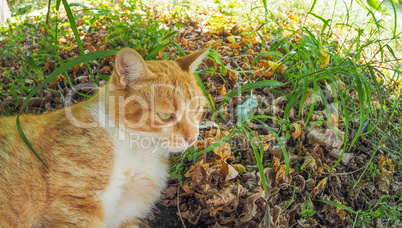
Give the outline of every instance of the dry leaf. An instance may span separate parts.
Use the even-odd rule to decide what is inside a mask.
[[[296,23],[298,23],[298,18],[292,14],[288,17],[291,19]]]
[[[69,51],[73,50],[76,46],[72,44],[68,47],[63,48],[67,51]]]
[[[264,76],[267,78],[269,78],[273,76],[274,72],[272,69],[271,70],[265,73]]]
[[[312,195],[313,193],[312,199],[313,199],[323,190],[327,183],[328,179],[328,177],[323,178],[319,183],[318,183],[314,189]]]
[[[51,63],[49,59],[48,61],[47,59],[46,64],[45,70],[49,69],[49,68],[51,65]]]
[[[225,179],[225,181],[228,181],[233,179],[237,177],[239,173],[232,165],[228,165],[228,173]]]
[[[379,167],[380,173],[375,179],[376,183],[378,186],[379,190],[383,192],[388,194],[389,192],[390,183],[393,176],[393,174],[395,170],[395,168],[392,162],[392,160],[388,159],[387,159],[383,156],[382,156],[379,163]],[[390,169],[387,170],[385,166],[386,166]]]
[[[345,134],[344,132],[339,129],[332,129],[328,128],[328,129],[321,128],[317,128],[310,131],[308,135],[308,143],[312,145],[313,145],[317,144],[325,147],[329,150],[336,149],[338,149],[342,147],[344,143],[343,138]]]
[[[327,66],[330,60],[329,50],[324,46],[323,46],[320,51],[320,56],[321,54],[320,59],[321,61],[318,62],[318,66],[319,64],[321,68],[323,68]],[[321,64],[323,63],[324,65]]]
[[[299,122],[295,122],[297,123],[294,123],[290,126],[293,127],[294,130],[291,135],[294,140],[299,137],[303,134],[304,134],[303,130],[302,129],[301,123]]]
[[[274,141],[276,140],[274,136],[275,135],[269,134],[271,135],[261,135],[259,136],[260,140],[260,141],[264,142],[265,141]]]
[[[242,173],[246,172],[246,168],[241,164],[233,164],[230,166],[233,166],[237,172]]]
[[[294,33],[288,30],[284,30],[282,33],[282,36],[285,37],[289,37]]]
[[[222,39],[217,39],[219,40],[211,40],[207,42],[206,46],[210,48],[219,47],[223,44],[220,43],[222,43]]]
[[[189,181],[186,182],[181,185],[182,190],[183,189],[185,193],[190,194],[194,191],[192,190],[191,190],[190,186],[191,182]]]
[[[266,68],[267,69],[271,67],[268,62],[269,61],[262,60],[257,61],[259,62],[260,67]]]
[[[269,150],[270,145],[269,144],[265,144],[264,142],[263,146],[263,150],[264,152]]]
[[[288,67],[283,64],[282,65],[279,63],[274,62],[272,61],[268,61],[268,63],[272,70],[274,71],[278,70],[280,73],[284,73],[284,72],[287,68]]]
[[[64,80],[64,76],[62,75],[60,75],[58,76],[52,80],[49,84],[52,86],[54,85],[58,85],[56,84],[60,81],[63,81]]]
[[[280,166],[280,162],[279,158],[278,158],[275,156],[274,155],[272,162],[274,171],[277,172],[279,170]]]
[[[235,71],[228,70],[230,71],[228,71],[229,75],[229,80],[233,82],[237,82],[238,80],[238,78]]]
[[[240,45],[244,45],[248,44],[248,41],[246,40],[242,40],[244,41],[240,42]]]
[[[181,39],[181,43],[184,47],[185,46],[189,43],[188,42],[183,36]]]
[[[239,49],[242,47],[238,44],[230,44],[229,47],[233,49]]]
[[[185,178],[186,176],[187,178],[192,176],[197,166],[200,165],[204,164],[204,159],[199,159],[196,164],[191,166],[189,170],[184,174]],[[207,166],[206,168],[208,168]]]
[[[328,168],[327,171],[327,172],[332,173],[336,173],[336,169],[334,168],[329,168],[331,167],[327,164],[324,164],[324,167]]]
[[[230,144],[228,143],[223,143],[218,147],[213,150],[213,151],[216,155],[220,156],[222,160],[226,160],[230,155],[231,157],[231,153]]]
[[[278,182],[285,177],[286,173],[286,165],[281,165],[278,171],[277,172],[276,177],[275,179],[276,183],[280,183]]]
[[[227,37],[228,41],[232,43],[233,44],[237,43],[236,42],[236,40],[234,36],[235,35],[230,35],[232,36]]]
[[[346,210],[340,209],[342,208],[335,207],[336,213],[341,220],[345,220],[345,219],[347,215],[345,211]],[[337,200],[334,201],[341,204],[343,203]]]
[[[221,86],[217,87],[217,91],[219,95],[226,95],[227,94],[225,85],[223,83]]]
[[[98,72],[102,73],[110,71],[108,72],[112,71],[111,70],[109,66],[105,66]]]
[[[240,221],[244,222],[247,221],[248,221],[254,217],[257,212],[257,206],[255,202],[260,198],[262,197],[264,193],[263,189],[260,189],[260,191],[248,197],[244,202],[244,206],[241,214],[240,215]]]

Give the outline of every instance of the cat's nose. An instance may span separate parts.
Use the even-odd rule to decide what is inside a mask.
[[[197,138],[188,137],[184,139],[188,142],[189,145],[193,145],[195,143],[196,139]]]

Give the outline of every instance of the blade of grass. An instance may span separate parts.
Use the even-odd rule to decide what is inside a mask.
[[[298,117],[300,120],[302,112],[304,104],[307,98],[308,84],[308,77],[304,77],[303,80],[302,92],[302,96],[299,107]],[[308,72],[307,68],[304,63],[302,63],[304,68],[304,72]],[[307,123],[306,124],[307,126]]]
[[[311,105],[309,111],[309,112],[307,116],[305,124],[307,126],[312,115],[314,110],[317,96],[317,92],[315,92],[319,89],[318,88],[317,82],[315,77],[314,75],[313,83],[314,87],[314,91],[312,95]]]
[[[56,0],[56,10],[59,11],[60,3],[61,5],[61,0]]]
[[[214,49],[210,49],[210,51],[207,56],[207,57],[216,62],[220,64],[222,73],[224,75],[226,75],[226,67],[221,58],[219,53],[215,50]]]
[[[252,69],[255,63],[263,57],[266,56],[279,56],[281,57],[282,55],[283,54],[278,51],[268,51],[263,53],[262,53],[257,56],[252,63],[250,67],[250,69]]]
[[[83,55],[85,54],[82,42],[80,37],[78,31],[75,21],[74,17],[67,1],[68,0],[62,0],[67,16],[69,20],[70,25],[77,43],[79,47],[81,54]],[[96,86],[97,83],[96,82],[93,73],[87,61],[86,64],[86,65],[90,74],[92,79]]]
[[[394,38],[396,36],[398,21],[398,13],[396,11],[395,3],[391,0],[390,2],[391,2],[394,14],[394,25],[393,34]]]
[[[222,133],[222,132],[219,120],[218,121],[218,117],[216,113],[215,106],[212,99],[211,98],[208,93],[201,79],[197,73],[195,72],[194,74],[196,78],[197,82],[198,86],[199,85],[208,104],[214,117],[215,121],[217,124],[219,128],[221,135]]]
[[[284,112],[284,116],[287,120],[289,119],[289,115],[288,114],[290,111],[296,104],[298,100],[298,99],[302,93],[302,90],[298,89],[297,89],[296,93],[293,95],[291,97],[286,107],[285,108]],[[301,103],[300,105],[302,105]]]
[[[178,50],[178,55],[181,57],[186,56],[185,52],[184,51],[181,47],[180,45],[173,41],[170,42],[172,43],[175,48],[176,46],[177,52]]]
[[[349,151],[351,149],[357,140],[360,135],[361,130],[366,119],[368,115],[370,109],[368,108],[365,113],[364,110],[365,112],[364,108],[368,107],[365,102],[364,92],[361,80],[360,81],[359,77],[356,77],[356,89],[358,93],[359,101],[360,109],[359,107],[360,115],[360,121],[358,129],[355,136],[352,141],[349,147]],[[370,93],[369,96],[371,96]]]
[[[159,42],[152,46],[150,53],[144,58],[146,59],[150,59],[156,55],[157,53],[170,44],[170,39],[174,37],[178,32],[179,31],[171,31],[173,32],[169,32],[163,36]]]
[[[263,148],[263,147],[259,141],[258,138],[252,130],[246,126],[240,125],[240,127],[243,131],[248,139],[253,150],[255,159],[256,159],[257,166],[260,174],[261,184],[266,193],[267,195],[268,193],[267,184],[266,182],[264,170],[262,162]],[[254,140],[257,140],[258,144],[259,144],[260,154],[258,154],[257,145],[256,145]],[[252,137],[251,137],[250,133],[253,134],[254,138]]]
[[[367,163],[365,168],[358,178],[353,186],[353,189],[355,189],[355,188],[360,181],[362,177],[363,177],[374,157],[377,152],[383,141],[383,139],[386,134],[383,134],[380,140],[378,141],[377,146],[375,150],[371,156],[369,161]]]
[[[322,200],[318,200],[316,201],[322,202],[327,204],[341,209],[346,210],[354,214],[358,213],[352,209],[351,208],[347,206],[333,201]]]
[[[229,140],[233,135],[229,134],[230,135],[226,136],[223,137],[219,140],[208,147],[199,152],[197,152],[197,156],[198,155],[202,154],[207,153],[218,147],[223,143]]]
[[[310,8],[309,12],[307,13],[310,14],[313,10],[314,8],[317,1],[318,0],[314,0],[311,7]]]
[[[255,120],[257,121],[265,127],[276,139],[278,143],[282,150],[286,167],[286,175],[288,175],[290,168],[290,163],[289,156],[283,143],[280,138],[276,133],[274,130],[261,120],[262,119],[273,119],[278,120],[274,117],[265,115],[258,115],[248,118],[248,120]]]
[[[37,75],[39,78],[43,80],[44,76],[42,71],[41,68],[37,65],[32,57],[24,54],[20,55],[26,60],[28,64]]]
[[[265,14],[265,22],[267,25],[268,21],[268,12],[267,1],[266,0],[262,0],[264,6]]]

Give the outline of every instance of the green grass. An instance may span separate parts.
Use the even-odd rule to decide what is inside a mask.
[[[388,223],[383,225],[388,226],[394,224],[399,220],[402,213],[402,209],[401,196],[396,196],[382,195],[375,203],[370,209],[364,211],[360,210],[356,211],[349,207],[343,204],[337,202],[324,200],[318,200],[321,202],[338,208],[349,212],[355,215],[353,222],[353,228],[360,224],[364,224],[372,226],[376,225],[372,219],[377,217],[384,216],[388,218]],[[392,200],[392,204],[391,202],[386,200]]]
[[[59,1],[61,5],[60,11],[66,9],[67,16],[60,18],[56,15],[58,11],[53,4],[48,26],[45,22],[45,16],[23,17],[16,17],[0,26],[0,38],[4,43],[4,48],[1,48],[0,53],[6,63],[2,69],[9,82],[0,84],[1,95],[7,99],[0,112],[3,115],[10,115],[15,113],[15,104],[21,104],[21,97],[25,97],[51,73],[49,66],[52,70],[62,66],[68,60],[61,57],[69,52],[75,53],[77,46],[82,56],[84,52],[83,42],[79,34],[94,33],[99,30],[99,22],[108,28],[109,34],[104,45],[105,49],[128,47],[134,48],[147,59],[155,59],[156,54],[165,47],[174,43],[170,39],[178,32],[171,29],[160,29],[161,19],[153,19],[145,20],[141,14],[144,4],[133,4],[124,8],[125,12],[121,12],[107,4],[95,1],[93,5],[88,5],[73,3],[67,5],[67,1]],[[92,62],[85,64],[93,82],[97,85],[99,80],[99,76],[103,79],[109,79],[104,75],[96,75],[92,72],[94,68],[99,71],[99,64]],[[59,82],[57,86],[62,88],[67,87],[73,87],[72,77],[63,71],[64,80]],[[119,22],[120,17],[129,17],[128,22]],[[25,80],[32,80],[35,82],[27,84]],[[77,29],[76,21],[82,23]],[[70,35],[68,28],[70,28],[74,36]],[[81,18],[77,17],[76,13],[81,13]],[[124,31],[120,36],[115,34]],[[147,11],[148,15],[153,12]],[[82,96],[88,95],[78,93]]]
[[[299,30],[288,29],[293,35],[297,34],[301,37],[300,42],[292,42],[290,38],[275,36],[286,29],[280,29],[273,32],[274,39],[266,52],[259,55],[252,63],[250,70],[256,62],[264,56],[290,67],[282,74],[276,74],[277,79],[281,76],[287,80],[255,81],[229,93],[224,97],[220,107],[218,108],[221,118],[225,119],[222,112],[223,105],[230,99],[243,93],[251,92],[261,86],[271,86],[278,87],[291,85],[292,91],[287,94],[276,91],[289,100],[280,121],[282,132],[289,139],[289,129],[292,123],[288,116],[291,109],[295,108],[298,112],[298,117],[304,119],[306,127],[319,104],[323,105],[326,112],[325,116],[320,120],[321,124],[331,125],[330,106],[327,94],[331,94],[330,98],[340,112],[339,120],[344,129],[345,133],[343,152],[354,151],[361,136],[369,137],[377,148],[384,143],[383,137],[388,137],[387,143],[391,144],[387,156],[396,158],[401,156],[402,150],[400,143],[394,143],[402,141],[400,119],[391,124],[389,116],[401,115],[400,88],[392,87],[392,83],[401,85],[401,65],[394,64],[401,61],[396,52],[400,53],[400,47],[396,46],[401,35],[397,30],[397,22],[396,17],[390,29],[386,29],[387,25],[383,19],[378,19],[371,8],[365,8],[369,17],[364,28],[359,24],[349,21],[351,6],[346,6],[347,14],[344,21],[335,23],[334,11],[331,18],[325,18],[313,12],[316,1],[311,5],[305,20],[310,15],[321,21],[321,27],[313,27],[307,24]],[[344,206],[335,205],[356,215],[355,224],[357,220],[367,223],[369,216],[386,216],[393,215],[390,220],[390,225],[395,222],[400,210],[381,207],[373,212],[378,205],[386,205],[385,201],[377,204],[369,211],[354,211]],[[262,145],[254,142],[255,135],[251,129],[247,127],[247,121],[237,125],[232,131],[242,130],[251,144],[259,171],[263,175]],[[339,42],[333,31],[340,26],[347,35],[343,41]],[[271,119],[276,117],[263,115],[255,112],[255,116],[248,119],[260,122],[260,118]],[[370,161],[354,185],[355,187],[362,176],[366,176],[366,170],[369,166],[373,169],[372,165],[373,151]],[[225,138],[201,152],[210,151],[229,139]],[[305,105],[308,93],[312,93],[311,105]],[[282,144],[287,171],[290,165],[286,159],[287,153]],[[393,101],[389,100],[390,95],[395,95],[399,98]],[[342,157],[330,168],[336,168],[341,161]],[[274,51],[280,47],[288,54]],[[313,215],[307,207],[305,215]],[[302,116],[304,109],[308,110],[307,115]],[[281,143],[279,135],[275,135],[276,140]],[[391,34],[385,38],[382,34]],[[386,124],[385,130],[380,126]],[[271,19],[276,16],[272,12]],[[375,175],[370,171],[369,176]],[[393,69],[392,75],[388,72]],[[261,22],[256,17],[255,21]]]
[[[12,13],[12,16],[17,16],[26,14],[32,12],[32,11],[41,9],[47,6],[48,1],[44,0],[34,1],[36,0],[29,0],[19,1],[19,3],[17,5],[15,0],[10,0],[12,1],[8,1],[9,8]]]

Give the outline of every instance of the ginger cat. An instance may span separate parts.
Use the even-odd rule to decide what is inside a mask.
[[[41,163],[23,142],[17,130],[15,117],[0,117],[0,227],[112,227],[137,227],[139,220],[147,215],[165,187],[169,175],[167,157],[169,153],[182,151],[195,143],[198,136],[198,125],[202,117],[205,101],[201,90],[192,74],[210,49],[205,49],[173,61],[144,61],[134,49],[125,48],[118,53],[115,60],[114,71],[108,84],[89,100],[44,115],[24,115],[20,117],[22,127],[28,139],[49,168],[49,170]]]

